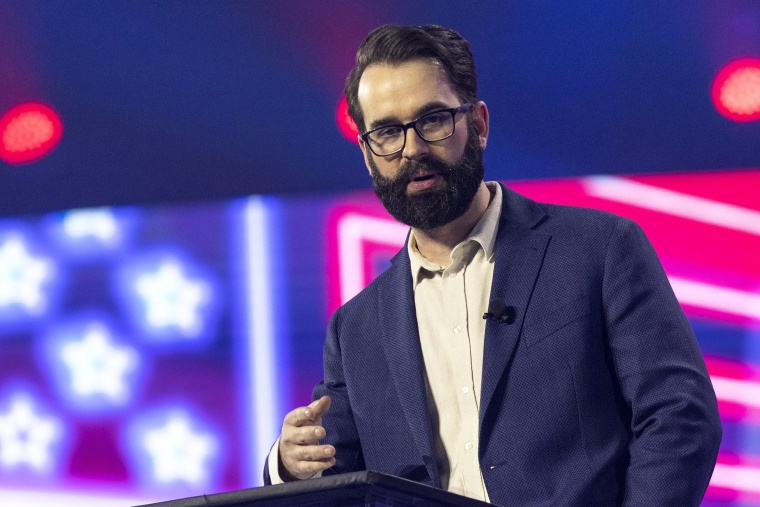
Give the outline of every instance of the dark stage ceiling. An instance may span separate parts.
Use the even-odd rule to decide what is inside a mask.
[[[760,167],[760,121],[738,123],[719,115],[709,94],[715,74],[732,59],[760,55],[760,4],[755,0],[694,1],[632,0],[568,0],[560,2],[348,1],[93,1],[3,0],[0,9],[0,114],[27,100],[44,102],[59,112],[64,126],[63,139],[52,154],[34,163],[17,166],[0,162],[0,215],[14,215],[74,207],[223,198],[255,193],[314,193],[370,187],[370,181],[356,145],[344,138],[336,126],[336,110],[356,47],[369,30],[384,23],[422,24],[435,23],[458,29],[471,43],[479,70],[480,96],[491,109],[491,134],[485,160],[488,179],[529,179],[600,173],[629,173]]]

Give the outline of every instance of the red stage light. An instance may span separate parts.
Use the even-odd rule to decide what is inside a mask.
[[[337,124],[340,131],[348,140],[358,144],[358,139],[359,131],[354,121],[348,113],[348,106],[346,97],[343,96],[337,108],[336,117]]]
[[[63,132],[62,122],[56,112],[48,106],[40,103],[29,102],[15,106],[5,113],[0,120],[0,158],[10,164],[21,164],[31,162],[45,156],[55,148],[60,140]]]
[[[743,58],[729,63],[717,74],[712,87],[712,95],[715,106],[720,113],[731,120],[739,122],[747,122],[760,119],[760,58]]]

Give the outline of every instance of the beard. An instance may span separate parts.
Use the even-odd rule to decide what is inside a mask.
[[[447,224],[463,215],[471,204],[484,176],[482,153],[477,133],[472,126],[468,124],[468,138],[464,152],[458,160],[451,164],[431,155],[420,161],[409,161],[402,165],[395,178],[387,178],[380,173],[372,156],[368,157],[375,192],[388,212],[398,221],[417,229],[430,230]],[[429,188],[407,195],[407,186],[412,176],[421,170],[434,172],[442,177],[444,185],[440,188]]]

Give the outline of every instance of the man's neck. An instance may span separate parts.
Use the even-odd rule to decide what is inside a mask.
[[[445,267],[451,263],[451,252],[456,245],[465,239],[484,214],[493,196],[485,183],[481,182],[480,186],[468,209],[463,215],[451,222],[440,227],[428,230],[414,229],[414,234],[418,249],[421,255],[432,262]]]

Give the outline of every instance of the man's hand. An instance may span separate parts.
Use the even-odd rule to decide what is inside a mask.
[[[322,416],[330,408],[331,400],[327,395],[305,407],[300,407],[288,413],[285,417],[280,438],[279,449],[279,470],[281,478],[286,482],[298,479],[308,479],[318,472],[332,467],[335,463],[335,448],[330,445],[318,445],[318,441],[326,436],[326,430],[321,426]]]

